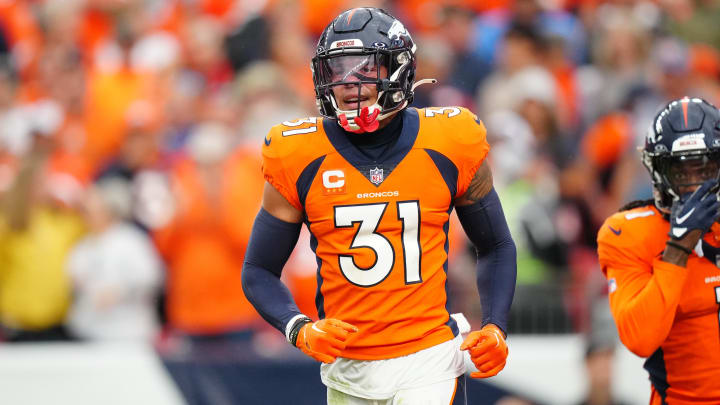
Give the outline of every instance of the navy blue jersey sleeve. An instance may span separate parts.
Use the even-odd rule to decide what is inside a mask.
[[[517,270],[516,248],[508,227],[501,204],[494,187],[485,197],[470,205],[456,207],[456,212],[465,232],[475,247],[478,256],[477,273],[477,285],[481,301],[483,326],[491,322],[507,333],[507,320],[515,289]]]
[[[242,273],[242,287],[247,298],[263,318],[274,327],[285,334],[288,323],[294,318],[301,314],[290,292],[280,279],[281,273],[297,242],[302,224],[288,223],[273,216],[262,208],[255,219],[246,253]]]

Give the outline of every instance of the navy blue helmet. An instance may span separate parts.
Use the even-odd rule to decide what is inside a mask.
[[[720,111],[714,106],[703,99],[686,97],[671,102],[657,114],[647,133],[642,154],[643,163],[652,177],[655,204],[657,208],[666,213],[670,211],[673,200],[681,198],[681,188],[697,185],[708,179],[720,179]],[[692,177],[687,174],[690,167],[697,174]]]
[[[379,94],[376,104],[370,107],[370,111],[379,110],[378,120],[383,119],[393,112],[404,109],[412,100],[416,66],[415,45],[409,33],[401,22],[385,11],[377,8],[355,8],[341,13],[326,27],[318,41],[316,52],[311,64],[317,104],[322,116],[336,119],[343,114],[350,120],[360,114],[360,110],[344,111],[340,109],[333,93],[333,87],[343,85],[356,85],[360,95],[360,85],[375,84]]]

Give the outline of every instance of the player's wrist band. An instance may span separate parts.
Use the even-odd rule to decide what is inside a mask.
[[[691,254],[693,250],[682,245],[672,240],[668,240],[667,242],[666,240],[666,245],[671,246],[684,252],[689,255]]]
[[[313,322],[310,318],[306,316],[301,314],[291,319],[286,329],[286,338],[288,342],[295,346],[300,329],[306,324]]]

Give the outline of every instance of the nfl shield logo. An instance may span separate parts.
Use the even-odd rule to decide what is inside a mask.
[[[374,184],[378,185],[378,184],[382,183],[383,179],[383,169],[377,167],[369,171],[370,175],[370,181]]]

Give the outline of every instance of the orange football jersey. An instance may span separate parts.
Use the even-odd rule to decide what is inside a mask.
[[[687,262],[686,269],[661,260],[671,225],[654,206],[649,205],[614,214],[606,220],[598,234],[598,250],[601,267],[609,281],[609,302],[622,342],[632,351],[642,357],[648,357],[645,366],[650,375],[653,390],[651,404],[720,404],[720,269],[716,260],[720,258],[703,258],[692,252]],[[711,244],[716,245],[712,231],[704,237]]]
[[[485,128],[475,115],[461,107],[419,109],[409,108],[402,112],[403,125],[400,137],[377,161],[370,159],[352,145],[347,136],[332,119],[308,118],[273,126],[265,140],[263,169],[265,178],[294,206],[305,213],[305,222],[311,234],[311,246],[317,257],[318,286],[316,302],[320,318],[336,318],[358,326],[359,332],[351,335],[342,357],[357,359],[385,359],[409,354],[451,339],[458,334],[456,323],[449,317],[447,291],[448,227],[454,198],[464,194],[476,171],[488,153]]]

